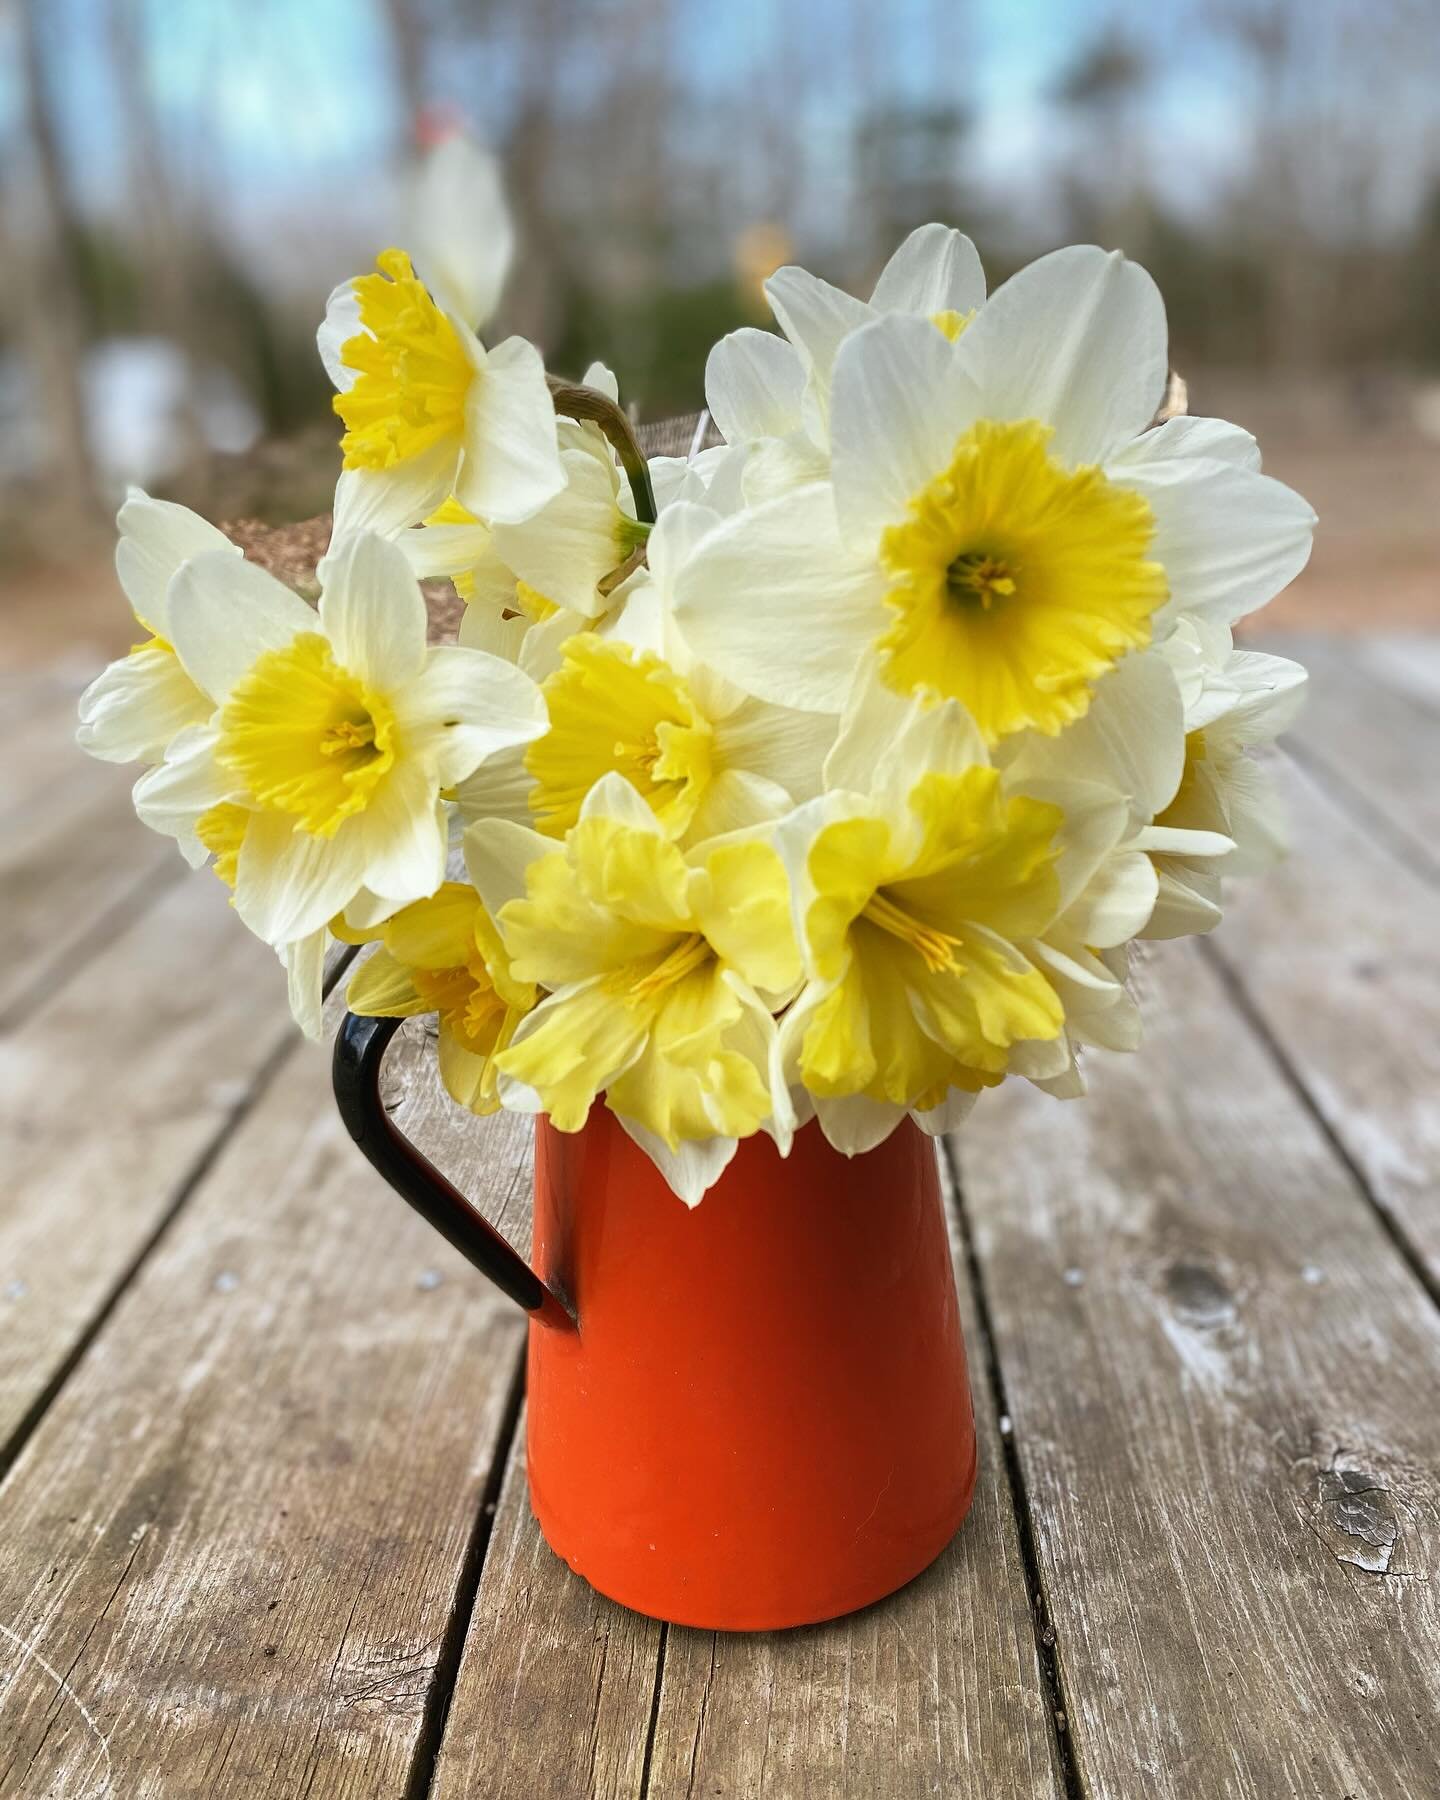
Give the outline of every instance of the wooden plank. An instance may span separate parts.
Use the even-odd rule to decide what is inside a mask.
[[[530,1514],[525,1475],[523,1423],[511,1452],[497,1515],[435,1770],[432,1800],[526,1800],[534,1794],[613,1800],[641,1794],[662,1627],[600,1597],[547,1549]]]
[[[399,1796],[424,1775],[436,1667],[449,1656],[453,1613],[467,1604],[466,1579],[493,1464],[513,1420],[522,1318],[397,1201],[349,1145],[329,1098],[327,1058],[297,1046],[79,1365],[0,1491],[0,1665],[7,1679],[0,1790],[23,1799],[104,1791],[133,1800],[218,1800],[227,1795]],[[529,1130],[524,1120],[455,1123],[427,1053],[402,1064],[399,1118],[422,1142],[459,1144],[455,1176],[502,1211],[528,1190]]]
[[[1389,635],[1363,638],[1354,647],[1354,653],[1366,671],[1385,684],[1398,689],[1432,710],[1440,707],[1440,635]]]
[[[1063,1793],[1051,1706],[1037,1656],[1035,1627],[975,1300],[962,1260],[955,1269],[971,1366],[981,1470],[971,1514],[950,1549],[922,1576],[888,1601],[826,1626],[795,1632],[735,1635],[672,1629],[668,1636],[648,1791],[659,1800],[696,1794],[802,1797],[924,1796],[971,1791],[1030,1800]]]
[[[849,1619],[793,1633],[725,1634],[667,1628],[662,1641],[661,1628],[600,1598],[544,1546],[525,1499],[522,1443],[515,1447],[437,1764],[435,1800],[531,1794],[805,1796],[915,1795],[951,1791],[974,1770],[985,1770],[986,1792],[1035,1800],[1062,1792],[1013,1511],[973,1298],[962,1266],[958,1273],[981,1443],[981,1474],[972,1513],[951,1551],[900,1595]],[[656,1724],[645,1786],[646,1727],[658,1679]]]
[[[1299,758],[1322,773],[1326,782],[1368,827],[1372,836],[1381,836],[1424,872],[1440,878],[1440,786],[1429,773],[1440,767],[1440,707],[1429,704],[1381,674],[1384,665],[1366,659],[1361,648],[1337,639],[1305,638],[1285,647],[1312,671],[1307,701],[1288,737]]]
[[[172,841],[145,828],[132,812],[128,793],[135,771],[84,761],[50,792],[32,796],[6,814],[0,850],[0,906],[5,922],[6,959],[0,966],[0,1024],[8,1028],[56,982],[73,974],[120,924],[184,873],[185,866]]]
[[[1167,946],[1147,972],[1149,1039],[1144,1056],[1094,1059],[1089,1102],[1064,1106],[1014,1083],[986,1098],[957,1144],[1057,1646],[1071,1740],[1084,1793],[1097,1797],[1226,1795],[1228,1800],[1384,1794],[1388,1800],[1429,1800],[1435,1791],[1440,1603],[1440,1412],[1440,1319],[1309,1114],[1233,1007],[1220,977],[1192,946]]]
[[[1236,884],[1233,905],[1210,945],[1299,1078],[1311,1101],[1363,1177],[1370,1192],[1423,1262],[1434,1292],[1440,1293],[1440,964],[1434,952],[1440,901],[1423,877],[1373,842],[1316,777],[1286,763],[1279,768],[1293,841],[1292,855],[1259,884]]]
[[[58,785],[88,774],[98,766],[75,743],[77,695],[71,688],[37,678],[28,697],[31,704],[8,711],[0,705],[0,822],[14,809],[38,797],[54,797]],[[119,793],[124,793],[139,771],[132,769],[125,775],[115,775]]]
[[[109,1294],[172,1210],[217,1138],[246,1103],[260,1072],[292,1033],[282,975],[271,952],[239,928],[219,882],[195,877],[175,887],[60,989],[14,1034],[0,1041],[0,1119],[6,1144],[6,1204],[0,1211],[0,1447],[4,1446],[52,1384]]]

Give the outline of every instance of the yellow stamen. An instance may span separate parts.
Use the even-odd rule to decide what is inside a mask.
[[[301,633],[287,647],[265,653],[235,687],[221,712],[217,759],[243,779],[258,806],[296,815],[297,827],[321,837],[332,837],[344,819],[365,810],[396,755],[393,713],[384,699],[335,663],[328,642],[317,633]]]
[[[914,949],[920,956],[931,974],[952,971],[960,967],[954,952],[959,948],[959,939],[914,918],[893,902],[881,891],[877,891],[864,908],[861,916]]]
[[[679,982],[713,956],[714,952],[704,937],[696,932],[679,940],[672,950],[646,975],[629,985],[630,997],[639,1000],[648,1000]]]
[[[953,309],[944,309],[930,315],[930,321],[951,343],[955,342],[974,319],[978,309],[973,308],[963,312]]]

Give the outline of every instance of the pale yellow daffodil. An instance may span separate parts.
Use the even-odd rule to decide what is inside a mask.
[[[395,1018],[436,1015],[438,1023],[438,1060],[442,1079],[452,1098],[476,1114],[493,1113],[500,1105],[494,1058],[509,1045],[517,1026],[536,1003],[536,988],[513,977],[506,948],[473,886],[449,880],[433,896],[405,907],[379,927],[351,935],[361,942],[378,940],[380,947],[361,963],[346,992],[350,1010],[361,1015]]]
[[[772,846],[754,837],[719,840],[685,854],[666,839],[651,808],[614,772],[598,782],[562,845],[507,821],[486,821],[466,831],[467,865],[507,944],[514,976],[551,989],[496,1060],[504,1103],[513,1109],[546,1112],[558,1130],[578,1131],[600,1094],[631,1135],[662,1162],[673,1182],[697,1199],[739,1140],[766,1126],[788,1141],[788,1109],[783,1087],[777,1091],[772,1001],[787,998],[799,975],[783,867]]]

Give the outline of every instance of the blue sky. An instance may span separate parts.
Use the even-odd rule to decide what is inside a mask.
[[[857,57],[863,59],[870,95],[929,101],[958,97],[973,110],[972,173],[988,198],[1021,213],[1053,193],[1066,165],[1069,125],[1048,100],[1059,72],[1118,10],[1157,42],[1162,73],[1149,98],[1156,128],[1146,174],[1173,204],[1197,209],[1225,185],[1249,146],[1244,87],[1228,57],[1193,29],[1183,31],[1184,8],[1081,0],[862,0],[853,9],[818,0],[675,0],[669,60],[703,99],[743,95],[780,32],[794,54],[816,59],[804,117],[820,142],[839,143],[848,130]],[[381,0],[137,0],[145,20],[149,74],[177,166],[243,239],[324,213],[325,230],[368,219],[403,128],[392,72],[391,43]],[[65,137],[75,178],[86,203],[101,213],[125,205],[125,172],[106,39],[111,0],[43,0],[42,17],[58,56]],[[479,132],[501,137],[506,130],[509,54],[503,39],[439,58],[431,76],[436,97],[466,112]],[[14,63],[0,23],[0,144],[16,125]],[[592,0],[591,29],[602,29],[625,0]]]

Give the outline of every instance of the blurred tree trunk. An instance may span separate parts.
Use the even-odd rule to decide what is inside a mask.
[[[136,210],[141,261],[155,325],[183,358],[184,380],[175,422],[179,440],[175,462],[181,473],[173,485],[179,495],[193,506],[202,506],[208,479],[208,446],[199,409],[197,384],[206,347],[199,333],[200,307],[194,279],[195,263],[181,219],[155,113],[145,54],[143,9],[133,0],[112,0],[110,15],[110,49],[120,105],[132,203]]]
[[[405,115],[406,151],[413,152],[427,96],[424,76],[425,27],[415,0],[384,0],[384,10],[388,18],[395,55],[395,73]]]
[[[39,27],[41,0],[18,0],[18,26],[25,125],[36,175],[32,215],[21,222],[29,237],[28,280],[23,282],[22,331],[31,348],[50,441],[50,476],[55,485],[52,504],[57,520],[98,520],[101,507],[87,424],[82,364],[86,341],[76,245],[78,240],[77,216],[65,171]]]

